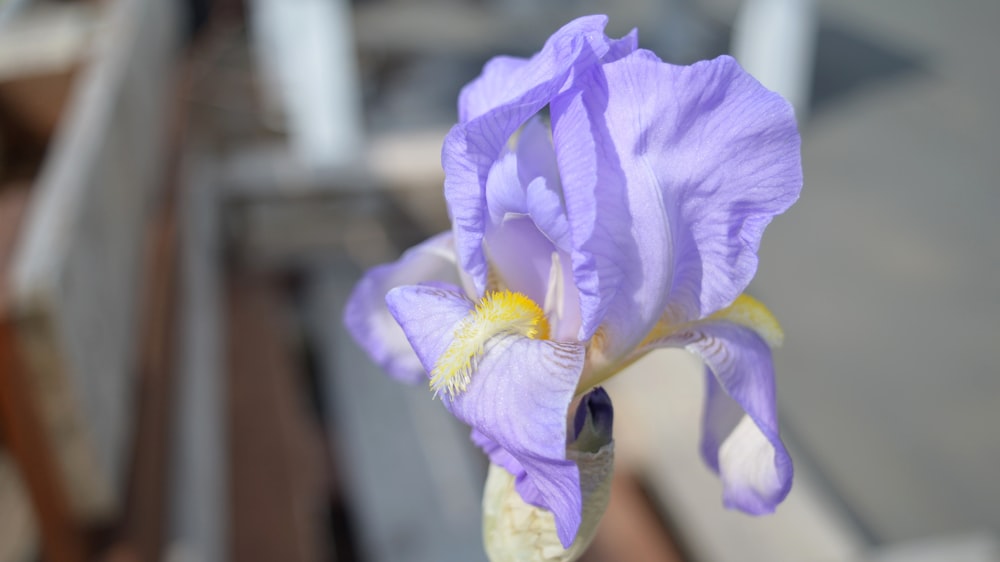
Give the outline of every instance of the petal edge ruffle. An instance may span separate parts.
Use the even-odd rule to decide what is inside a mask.
[[[358,345],[364,349],[374,361],[392,377],[403,382],[414,384],[422,382],[426,375],[423,368],[401,329],[390,313],[386,303],[386,294],[395,287],[433,281],[460,284],[451,232],[445,232],[437,235],[408,250],[395,262],[381,265],[369,270],[355,286],[347,301],[344,312],[344,324]]]
[[[760,335],[748,327],[726,320],[708,320],[690,324],[680,331],[650,343],[648,347],[681,347],[701,357],[705,362],[707,383],[701,445],[701,452],[707,464],[720,475],[723,485],[723,498],[725,506],[756,515],[772,512],[790,491],[793,475],[792,460],[780,437],[777,416],[776,389],[771,349]]]

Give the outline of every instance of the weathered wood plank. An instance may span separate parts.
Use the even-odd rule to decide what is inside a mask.
[[[233,560],[268,562],[278,560],[293,562],[318,561],[324,559],[318,518],[324,497],[322,442],[317,428],[311,424],[300,388],[296,384],[296,368],[281,327],[283,316],[276,287],[265,278],[245,275],[230,277],[226,284],[226,330],[228,366],[228,393],[229,415],[231,556]]]
[[[38,539],[38,528],[25,486],[13,461],[7,453],[0,449],[0,562],[26,562],[37,559]]]
[[[16,456],[22,476],[31,493],[31,500],[37,516],[40,528],[46,540],[45,554],[55,561],[84,562],[86,554],[86,541],[72,514],[68,496],[58,476],[58,466],[48,445],[43,422],[33,401],[24,399],[30,391],[26,379],[26,372],[13,327],[8,320],[0,318],[0,429],[4,443],[12,454]]]
[[[0,185],[0,435],[6,450],[0,447],[0,561],[22,561],[36,549],[38,526],[50,531],[65,529],[65,519],[69,515],[67,499],[60,488],[44,488],[45,479],[54,473],[55,467],[44,446],[36,413],[31,407],[31,403],[23,399],[22,365],[9,319],[7,275],[11,251],[15,243],[28,197],[27,186]],[[34,486],[35,497],[28,496],[25,480]],[[29,502],[32,498],[38,506],[49,508],[47,512],[37,511]],[[65,552],[71,557],[79,554],[71,544]],[[37,470],[28,473],[24,468],[38,466]],[[20,465],[8,453],[17,454]],[[26,472],[26,479],[19,476],[18,472]],[[42,516],[36,526],[36,514]]]
[[[144,0],[120,0],[107,4],[107,22],[90,65],[80,77],[40,177],[17,255],[11,282],[16,326],[30,374],[30,392],[35,398],[74,512],[86,521],[109,517],[119,507],[132,428],[132,399],[136,353],[136,304],[142,235],[148,199],[158,185],[163,132],[162,114],[177,33],[175,3]]]

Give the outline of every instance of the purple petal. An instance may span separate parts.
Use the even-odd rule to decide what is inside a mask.
[[[450,346],[456,326],[473,310],[474,305],[457,286],[442,284],[436,285],[416,285],[396,287],[390,291],[385,298],[389,311],[400,327],[423,367],[425,374],[432,372],[437,359]]]
[[[570,545],[581,522],[582,504],[578,468],[574,462],[566,459],[567,415],[583,365],[585,350],[582,345],[530,339],[515,335],[500,334],[488,340],[467,388],[453,399],[442,397],[443,402],[452,413],[511,457],[501,465],[515,468],[510,459],[516,460],[523,470],[517,484],[518,491],[527,502],[546,508],[554,514],[559,535],[564,545]],[[451,344],[455,328],[474,306],[457,287],[408,286],[395,289],[386,297],[389,307],[428,372],[432,370],[438,358]]]
[[[485,194],[490,226],[496,226],[502,223],[507,214],[525,215],[528,213],[526,197],[526,183],[522,182],[518,169],[518,159],[516,154],[512,152],[505,152],[492,167],[488,175]]]
[[[494,165],[487,180],[486,199],[490,217],[484,240],[484,246],[496,273],[506,287],[526,295],[536,303],[544,302],[548,275],[551,265],[551,255],[554,250],[553,244],[536,226],[529,215],[526,187],[519,172],[519,158],[515,153],[507,152]]]
[[[540,111],[564,86],[571,73],[594,65],[614,47],[616,57],[627,47],[628,43],[612,42],[602,33],[607,17],[592,16],[574,20],[555,33],[538,54],[523,62],[507,58],[486,65],[482,76],[468,85],[460,96],[460,121],[447,135],[442,152],[442,164],[445,171],[445,195],[452,218],[460,264],[471,277],[478,291],[482,294],[487,282],[487,264],[482,249],[486,218],[484,208],[487,177],[494,164],[502,155],[512,134],[531,117]]]
[[[493,165],[487,177],[485,194],[490,226],[497,227],[511,215],[529,215],[542,233],[559,248],[568,251],[570,247],[568,225],[563,206],[557,166],[548,127],[537,118],[532,118],[524,127],[518,137],[516,152],[505,151]]]
[[[525,209],[540,230],[560,251],[570,252],[572,248],[569,228],[562,196],[562,189],[555,152],[553,146],[549,127],[537,118],[529,121],[522,131],[517,144],[518,175],[524,188]]]
[[[794,202],[801,187],[799,140],[790,104],[762,87],[728,56],[686,67],[665,64],[647,51],[639,51],[578,76],[572,87],[552,105],[554,135],[574,241],[579,249],[573,260],[584,316],[581,337],[589,337],[600,322],[605,322],[608,354],[613,358],[640,341],[657,317],[669,307],[679,321],[702,318],[732,302],[746,286],[756,270],[756,253],[765,225]]]
[[[791,105],[779,95],[764,88],[728,56],[686,67],[660,66],[674,86],[669,94],[682,110],[661,111],[660,118],[670,118],[676,131],[669,135],[655,129],[645,141],[648,145],[663,147],[655,157],[669,160],[671,165],[657,169],[657,179],[665,191],[665,198],[670,204],[676,242],[675,280],[670,299],[692,319],[706,316],[730,304],[745,289],[756,272],[758,248],[766,225],[795,202],[802,187],[800,139]]]
[[[491,228],[486,237],[485,246],[498,276],[510,290],[522,293],[537,303],[544,303],[552,260],[552,254],[555,249],[551,241],[540,232],[529,216],[515,216],[509,218],[496,228]]]
[[[548,127],[535,117],[525,125],[518,138],[516,152],[505,152],[492,168],[487,179],[486,200],[489,216],[484,245],[492,267],[491,271],[504,286],[524,294],[537,303],[549,305],[559,312],[549,316],[553,329],[553,338],[562,341],[575,339],[579,326],[579,303],[575,286],[571,282],[572,270],[570,234],[562,199],[554,152]],[[561,303],[549,303],[546,299],[551,283],[561,281]],[[561,274],[555,281],[551,280],[554,253],[558,253]]]
[[[459,94],[459,122],[464,123],[481,116],[498,107],[520,102],[529,91],[542,85],[565,70],[564,65],[572,60],[573,54],[565,52],[568,46],[571,50],[579,49],[578,38],[590,38],[591,42],[602,41],[608,43],[602,32],[607,23],[607,16],[594,15],[579,18],[570,22],[557,31],[548,39],[541,52],[529,59],[505,56],[498,56],[487,62],[480,76],[465,86]],[[618,45],[624,38],[616,43],[616,50],[623,51],[628,48],[628,43]],[[606,44],[598,55],[602,55],[609,49]],[[595,43],[594,48],[601,49],[601,45]],[[571,56],[570,60],[565,59],[566,54]]]
[[[514,336],[495,338],[488,347],[467,390],[452,400],[443,399],[452,413],[490,439],[520,463],[525,475],[517,480],[517,490],[526,502],[548,509],[555,517],[558,535],[564,546],[571,545],[580,524],[582,505],[578,468],[574,462],[566,459],[567,429],[567,415],[583,365],[585,349],[581,344],[535,340]]]
[[[582,321],[578,338],[588,340],[602,323],[605,327],[602,349],[611,361],[621,357],[640,342],[664,311],[671,281],[671,234],[661,188],[651,179],[649,171],[633,164],[635,156],[629,148],[630,126],[650,126],[641,110],[625,106],[626,102],[641,105],[644,101],[624,100],[625,92],[610,87],[600,67],[577,77],[572,89],[555,100],[552,105],[554,143],[562,176],[567,214],[575,249],[573,256],[574,280],[579,292]],[[657,90],[642,91],[643,100],[660,99]],[[631,55],[606,67],[618,66],[636,55]]]
[[[519,177],[522,185],[527,185],[537,178],[543,178],[555,193],[559,194],[559,173],[549,126],[536,116],[525,124],[517,138],[517,144],[516,151]]]
[[[407,251],[395,262],[370,269],[354,288],[345,306],[344,320],[346,327],[357,343],[392,377],[405,382],[416,383],[423,381],[427,375],[401,329],[390,313],[386,303],[386,294],[394,287],[430,281],[440,281],[457,284],[459,280],[451,233],[447,232],[433,237]]]
[[[638,33],[637,29],[633,29],[630,33],[617,40],[609,41],[607,53],[602,58],[602,63],[612,62],[632,53],[638,49]]]
[[[727,321],[711,320],[696,324],[690,329],[657,341],[654,346],[682,347],[702,357],[706,364],[708,379],[701,450],[707,464],[719,473],[723,483],[723,498],[726,506],[754,514],[770,513],[784,499],[791,487],[793,472],[792,461],[780,438],[778,427],[774,373],[771,351],[766,342],[752,329]]]
[[[491,463],[502,467],[515,477],[518,482],[525,479],[526,475],[525,471],[519,461],[495,442],[477,429],[473,428],[469,437],[475,445],[481,448],[488,457]]]

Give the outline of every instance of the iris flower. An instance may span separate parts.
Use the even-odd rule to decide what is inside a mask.
[[[572,21],[549,38],[540,52],[529,58],[495,57],[460,93],[457,121],[443,145],[444,193],[453,227],[407,251],[398,261],[369,270],[351,294],[344,318],[355,339],[390,375],[405,382],[429,381],[431,391],[453,415],[473,428],[473,440],[513,478],[515,489],[525,503],[552,512],[561,546],[569,548],[582,525],[584,505],[580,467],[570,454],[575,406],[596,387],[652,349],[679,346],[704,359],[707,385],[701,452],[708,465],[721,476],[724,505],[753,514],[770,513],[790,490],[793,463],[779,437],[771,348],[781,342],[781,328],[763,305],[743,293],[756,271],[758,247],[766,224],[796,201],[801,187],[800,141],[790,104],[763,87],[727,56],[677,67],[638,47],[636,31],[617,40],[604,35],[605,16],[588,16]]]

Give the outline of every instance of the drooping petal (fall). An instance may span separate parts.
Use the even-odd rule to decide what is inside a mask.
[[[707,464],[719,473],[723,486],[723,499],[726,506],[754,514],[770,513],[784,499],[791,487],[793,470],[791,458],[781,440],[778,427],[774,372],[771,349],[766,341],[757,331],[743,324],[722,318],[713,318],[685,326],[677,332],[653,342],[650,346],[681,347],[700,356],[705,361],[707,381],[701,450]]]
[[[434,281],[456,284],[460,282],[451,232],[445,232],[431,238],[407,251],[395,262],[373,268],[367,272],[354,288],[346,304],[344,316],[345,325],[357,343],[368,353],[370,357],[392,377],[404,382],[413,383],[424,382],[426,375],[424,369],[401,329],[386,307],[385,297],[389,290],[398,286]]]
[[[612,437],[613,411],[610,398],[602,388],[596,388],[580,399],[574,418],[573,436],[567,447],[566,457],[576,463],[580,474],[580,494],[583,499],[582,522],[570,544],[559,533],[558,522],[552,513],[527,500],[524,490],[525,472],[521,465],[501,448],[479,432],[473,430],[473,440],[489,454],[491,465],[484,494],[484,543],[491,560],[498,562],[518,562],[531,561],[566,562],[577,559],[586,549],[593,538],[608,503],[614,463],[614,449]]]
[[[501,448],[521,465],[525,490],[533,490],[534,496],[524,500],[543,507],[554,513],[559,536],[565,545],[571,543],[580,525],[582,505],[578,467],[566,457],[568,411],[584,363],[585,347],[578,343],[565,343],[527,337],[519,334],[499,333],[485,339],[480,352],[470,363],[475,368],[462,391],[441,396],[445,406],[456,416]],[[455,343],[455,333],[476,307],[458,288],[441,285],[400,287],[391,291],[386,299],[391,310],[428,372],[434,371],[439,359]]]

